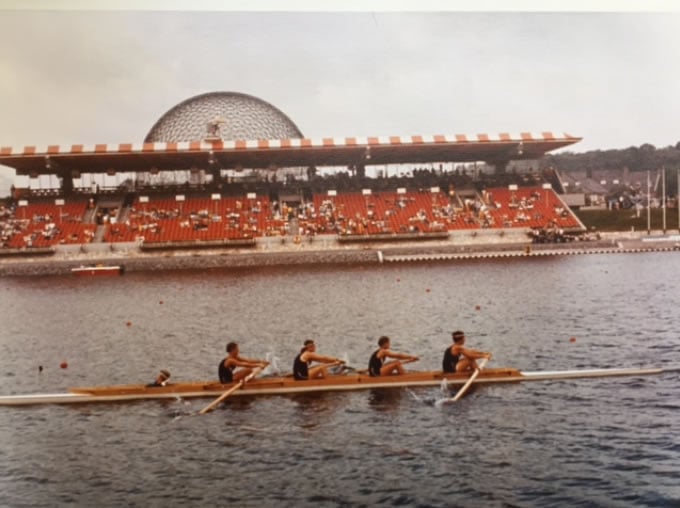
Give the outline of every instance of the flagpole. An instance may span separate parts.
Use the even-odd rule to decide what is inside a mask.
[[[650,193],[651,195],[650,186],[651,186],[650,179],[650,173],[648,169],[647,174],[647,234],[650,235],[651,231],[651,218],[650,214],[651,202],[651,198]]]
[[[663,226],[662,227],[664,236],[666,233],[666,197],[665,184],[666,180],[665,173],[665,166],[662,166],[662,222]]]

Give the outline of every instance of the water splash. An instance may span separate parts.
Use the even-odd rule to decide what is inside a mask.
[[[275,356],[273,352],[267,352],[265,356],[265,360],[270,363],[262,372],[262,376],[277,376],[281,374],[281,371],[279,366],[280,360],[279,358]]]

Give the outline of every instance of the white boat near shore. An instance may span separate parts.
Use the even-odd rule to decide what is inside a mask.
[[[98,264],[94,265],[83,265],[71,268],[72,273],[79,276],[90,276],[113,275],[121,275],[124,271],[124,267],[121,265],[111,265]]]

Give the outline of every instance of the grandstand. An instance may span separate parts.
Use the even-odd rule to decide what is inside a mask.
[[[492,188],[462,197],[454,191],[444,192],[435,187],[427,190],[364,191],[339,194],[331,190],[323,194],[313,194],[309,201],[289,202],[270,201],[267,195],[248,194],[236,197],[213,194],[175,195],[174,198],[137,195],[129,204],[113,202],[109,196],[98,204],[95,200],[58,204],[45,199],[23,200],[0,210],[3,248],[22,249],[55,247],[59,245],[98,242],[110,244],[132,242],[148,247],[171,244],[176,247],[215,246],[216,242],[226,246],[235,241],[234,246],[247,245],[237,241],[252,240],[268,236],[290,236],[297,240],[322,234],[336,236],[341,241],[359,241],[392,236],[399,240],[442,238],[450,231],[465,230],[523,228],[537,229],[553,227],[570,232],[583,230],[582,225],[551,188],[537,186],[520,188],[512,185],[508,188]]]
[[[261,100],[242,94],[214,93],[188,99],[168,112],[155,124],[144,143],[92,146],[0,147],[0,162],[33,179],[46,175],[56,176],[59,188],[13,188],[12,198],[0,208],[1,253],[29,253],[41,250],[58,251],[61,246],[133,245],[140,249],[219,247],[256,247],[263,238],[280,237],[297,243],[324,235],[337,243],[447,239],[451,232],[470,230],[556,230],[574,233],[585,229],[549,184],[549,175],[536,174],[510,175],[504,171],[510,161],[538,159],[548,151],[575,143],[579,138],[545,132],[539,134],[455,135],[307,139],[283,113]],[[495,175],[470,175],[452,165],[481,160],[498,168]],[[409,175],[366,177],[367,166],[387,167],[395,164],[410,168]],[[115,186],[85,185],[87,175],[133,175]],[[166,182],[153,177],[161,172],[188,176]],[[317,174],[317,169],[325,167],[339,168],[339,173],[326,178]],[[302,170],[287,174],[285,181],[276,181],[280,169]],[[196,140],[198,125],[207,126],[203,138]],[[229,126],[229,139],[223,139],[220,129]],[[270,136],[294,136],[273,140]],[[183,132],[190,123],[191,133]]]

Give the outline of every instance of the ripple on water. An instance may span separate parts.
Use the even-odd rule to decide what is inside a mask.
[[[208,416],[194,415],[207,401],[176,401],[70,407],[2,408],[0,416],[0,506],[154,506],[166,505],[303,506],[679,506],[678,372],[653,377],[595,379],[481,387],[457,404],[439,408],[433,403],[444,395],[438,388],[293,397],[233,398]],[[477,262],[374,268],[341,267],[135,274],[94,284],[65,277],[2,280],[3,333],[0,342],[0,393],[61,391],[72,385],[150,381],[160,367],[169,369],[176,380],[212,378],[227,341],[238,340],[245,356],[277,356],[285,372],[305,338],[315,337],[320,353],[346,357],[362,368],[381,334],[392,336],[394,348],[420,354],[419,370],[438,368],[452,329],[465,329],[471,346],[494,351],[494,364],[533,370],[677,364],[680,292],[667,274],[679,272],[679,257],[669,254]],[[69,369],[58,368],[65,358]]]

